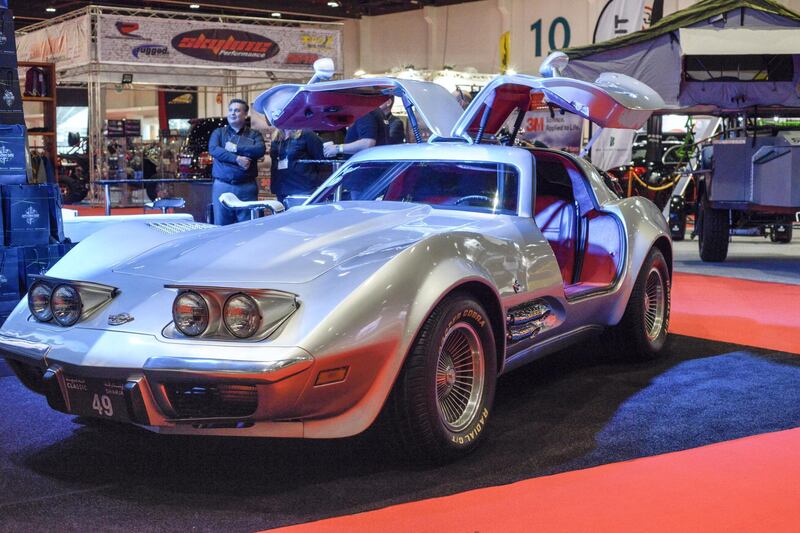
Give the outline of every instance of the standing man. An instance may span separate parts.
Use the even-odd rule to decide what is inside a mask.
[[[379,107],[375,109],[358,119],[347,130],[344,144],[326,144],[324,147],[324,154],[327,159],[339,155],[349,156],[377,145],[386,145],[386,126],[383,113]]]
[[[249,220],[249,213],[232,211],[219,203],[219,196],[226,192],[232,192],[242,201],[257,201],[258,187],[256,182],[257,170],[257,160],[264,156],[266,150],[264,140],[261,134],[246,125],[246,119],[250,106],[243,100],[235,98],[229,102],[227,119],[228,125],[216,129],[212,134],[209,141],[209,152],[213,158],[212,175],[213,179],[212,194],[214,224],[223,225]]]

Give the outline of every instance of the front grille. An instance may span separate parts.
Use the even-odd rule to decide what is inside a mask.
[[[255,413],[258,401],[256,387],[252,385],[226,384],[206,384],[173,382],[163,384],[166,395],[175,413],[175,418],[193,418],[244,417]]]

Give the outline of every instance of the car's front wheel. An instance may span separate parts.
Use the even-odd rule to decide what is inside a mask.
[[[406,360],[386,406],[391,437],[405,455],[418,462],[440,463],[455,459],[473,450],[483,435],[491,412],[496,380],[496,352],[493,332],[489,317],[478,301],[466,294],[455,294],[446,298],[433,312],[424,324]]]

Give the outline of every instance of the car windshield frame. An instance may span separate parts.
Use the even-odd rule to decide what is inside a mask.
[[[427,159],[379,160],[361,160],[344,166],[326,180],[309,199],[306,205],[322,204],[336,202],[361,201],[385,201],[415,203],[441,209],[499,215],[518,216],[521,205],[521,171],[515,164],[502,161],[471,160]],[[450,203],[434,202],[415,199],[384,199],[397,178],[413,167],[437,166],[439,165],[456,167],[475,166],[484,166],[471,170],[495,174],[497,188],[487,192],[495,192],[491,205],[485,205],[488,195],[473,194],[453,196],[449,200],[463,200],[468,197],[476,197],[468,201]],[[370,167],[379,169],[380,174],[363,192],[360,198],[343,198],[341,184],[350,174]],[[512,180],[511,189],[505,194],[509,179]],[[508,207],[508,202],[513,200],[513,208]],[[500,197],[506,198],[501,204]],[[507,206],[501,208],[498,204]]]

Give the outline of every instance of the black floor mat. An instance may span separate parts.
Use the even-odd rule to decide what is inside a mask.
[[[475,454],[446,467],[424,469],[407,467],[383,456],[375,435],[329,441],[165,437],[134,428],[77,423],[75,418],[49,410],[44,399],[24,389],[13,377],[0,380],[0,531],[39,530],[57,526],[59,530],[146,530],[251,531],[384,507],[390,505],[618,461],[674,451],[800,425],[800,356],[684,337],[673,336],[667,355],[653,363],[631,364],[601,362],[590,345],[549,357],[501,378],[486,440]]]

